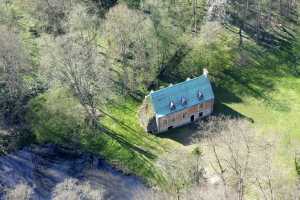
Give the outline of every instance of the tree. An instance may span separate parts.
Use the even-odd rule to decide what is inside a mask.
[[[128,9],[126,5],[120,4],[110,9],[106,17],[104,28],[104,33],[109,46],[109,53],[117,62],[114,66],[120,66],[120,69],[114,69],[119,72],[120,82],[123,93],[132,92],[143,89],[143,88],[148,86],[155,78],[159,67],[159,56],[157,50],[160,44],[156,37],[153,25],[150,19],[142,14],[141,12]]]
[[[238,28],[239,42],[239,47],[242,47],[243,43],[244,36],[243,33],[245,30],[246,29],[245,24],[247,24],[248,19],[249,15],[249,0],[229,0],[227,7],[228,7],[228,12],[234,25],[236,25]]]
[[[53,33],[55,35],[59,35],[65,33],[66,29],[65,24],[65,22],[76,1],[77,0],[23,0],[22,3],[23,7],[29,12],[34,19],[36,19],[37,24],[36,24],[38,29],[45,32],[49,33]]]
[[[21,22],[20,16],[19,18],[19,13],[15,7],[13,6],[13,2],[10,0],[5,0],[0,3],[0,24],[4,25],[4,23],[7,27],[14,28],[21,28],[22,26],[20,20]]]
[[[296,199],[297,187],[297,182],[292,182],[287,179],[287,169],[275,161],[278,142],[275,140],[259,137],[255,129],[251,127],[247,121],[242,119],[231,119],[224,117],[212,117],[209,121],[200,125],[201,129],[199,136],[201,146],[205,146],[204,151],[204,160],[207,161],[210,167],[220,180],[220,182],[223,186],[224,199],[235,199],[242,200],[253,193],[261,199]]]
[[[197,31],[197,15],[196,17],[197,9],[197,0],[192,0],[193,14],[193,26],[192,31],[196,33]]]
[[[167,180],[167,183],[164,189],[169,193],[170,198],[172,197],[177,200],[184,199],[187,191],[193,187],[198,187],[205,182],[204,179],[204,170],[203,166],[202,153],[199,148],[195,148],[192,152],[187,152],[180,149],[174,152],[170,153],[163,157],[158,161],[159,166],[162,168],[165,173],[165,176]]]
[[[104,189],[100,187],[94,188],[87,182],[83,182],[82,184],[79,180],[75,179],[66,179],[65,181],[57,185],[54,190],[52,194],[52,199],[55,200],[63,200],[67,199],[78,200],[87,200],[85,199],[92,200],[104,200]]]
[[[94,42],[94,40],[80,36],[67,35],[56,39],[55,49],[53,49],[54,53],[51,58],[53,70],[54,74],[61,83],[70,87],[90,117],[90,121],[93,126],[95,126],[99,115],[98,106],[103,104],[111,95],[112,91],[109,91],[110,84],[109,69],[104,58],[100,55]]]
[[[1,33],[0,42],[0,87],[0,102],[3,106],[3,107],[7,109],[6,111],[11,112],[13,108],[17,105],[19,101],[26,92],[24,84],[23,77],[25,74],[28,62],[25,51],[24,51],[22,42],[20,37],[16,30],[12,27],[8,27],[3,25],[0,28],[0,35]]]
[[[15,199],[22,200],[29,200],[33,198],[33,189],[29,186],[26,184],[21,183],[21,184],[16,185],[13,189],[9,189],[6,193],[5,198],[5,200],[17,200]]]
[[[48,71],[47,75],[52,83],[58,80],[61,84],[68,86],[74,93],[75,97],[77,97],[81,104],[85,109],[89,117],[90,124],[94,127],[97,123],[97,119],[100,114],[99,110],[103,109],[103,104],[113,95],[110,67],[105,56],[100,51],[97,41],[97,30],[93,23],[84,23],[88,16],[85,9],[80,7],[74,11],[74,15],[70,15],[75,19],[82,19],[75,24],[74,20],[69,20],[67,25],[70,32],[62,36],[45,39],[47,44],[42,44],[43,48],[43,54],[42,65]],[[92,15],[90,19],[94,19]]]

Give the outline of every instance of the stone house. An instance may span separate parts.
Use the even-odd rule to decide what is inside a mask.
[[[204,72],[201,76],[191,79],[187,79],[186,81],[161,89],[157,91],[152,91],[145,98],[144,104],[140,110],[140,119],[142,124],[147,131],[153,133],[160,133],[186,124],[191,123],[199,119],[210,115],[213,111],[214,99],[214,95],[211,84],[208,77],[208,71],[204,68]]]

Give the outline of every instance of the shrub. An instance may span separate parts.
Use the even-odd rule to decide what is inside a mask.
[[[297,174],[300,175],[300,154],[298,154],[300,153],[296,154],[295,159],[295,166]]]
[[[65,181],[57,185],[54,190],[52,196],[53,200],[63,200],[67,199],[78,200],[87,200],[85,199],[92,200],[100,200],[104,199],[104,192],[103,188],[99,187],[96,188],[98,189],[92,188],[92,186],[87,182],[81,183],[76,179],[66,179]]]
[[[26,184],[22,183],[17,185],[12,189],[8,190],[5,197],[6,200],[29,200],[33,198],[33,189],[29,186]]]
[[[78,144],[80,141],[80,136],[90,130],[86,127],[85,119],[86,117],[83,108],[67,89],[63,88],[55,88],[33,99],[29,104],[30,110],[29,114],[27,115],[27,119],[31,125],[31,129],[36,137],[38,142],[49,142],[57,144],[66,144],[66,142],[69,144]]]

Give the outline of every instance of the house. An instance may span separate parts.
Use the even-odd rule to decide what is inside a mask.
[[[196,120],[210,115],[213,111],[214,100],[214,96],[211,84],[208,77],[208,71],[204,69],[203,75],[193,79],[187,79],[186,81],[161,89],[157,91],[151,91],[150,94],[145,97],[144,103],[140,111],[140,116],[141,122],[145,129],[149,132],[156,133],[160,133],[171,129],[177,127],[196,121]]]

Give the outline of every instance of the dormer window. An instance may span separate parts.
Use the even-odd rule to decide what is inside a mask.
[[[204,96],[202,92],[199,90],[197,94],[198,99],[201,100],[202,100]]]
[[[169,107],[171,111],[176,109],[176,105],[175,105],[174,101],[170,101],[169,106]]]
[[[187,98],[183,97],[181,97],[181,104],[184,105],[182,106],[187,105]]]

